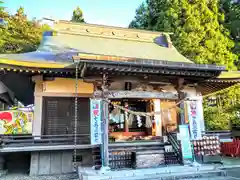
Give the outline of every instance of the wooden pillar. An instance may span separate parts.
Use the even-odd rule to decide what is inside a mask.
[[[36,139],[40,139],[40,137],[42,134],[43,126],[42,128],[43,122],[42,117],[43,99],[42,95],[39,94],[43,91],[43,85],[42,76],[35,76],[31,78],[35,83],[34,101],[34,117],[32,127],[32,136],[38,136],[34,138]]]
[[[175,84],[175,87],[177,91],[178,95],[178,101],[182,101],[185,97],[185,93],[181,91],[184,89],[184,78],[178,78]],[[178,125],[183,124],[185,124],[184,106],[184,102],[180,103],[178,106],[181,110],[180,114],[179,112],[178,121]]]
[[[103,140],[102,144],[103,158],[103,165],[104,167],[108,167],[109,165],[109,152],[108,148],[109,142],[109,110],[108,99],[106,95],[108,91],[108,78],[107,74],[104,73],[102,77],[102,91],[103,107],[102,111],[103,129]]]
[[[129,131],[129,126],[128,122],[129,116],[128,112],[124,112],[124,132],[128,133]],[[127,110],[128,108],[128,102],[126,102],[128,101],[124,102],[124,106]]]

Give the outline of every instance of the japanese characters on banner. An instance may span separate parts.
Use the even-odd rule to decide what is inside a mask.
[[[201,118],[201,113],[203,112],[199,112],[198,105],[197,101],[193,100],[195,101],[189,101],[187,102],[188,108],[187,107],[188,111],[188,118],[189,122],[190,130],[191,139],[194,140],[198,140],[202,139],[202,134],[201,129],[202,129],[200,120]]]
[[[91,121],[91,144],[94,145],[98,145],[102,143],[101,120],[101,100],[99,99],[90,99],[90,105]]]
[[[203,113],[203,107],[202,96],[201,99],[200,97],[198,101],[197,99],[197,110],[199,117],[200,124],[201,128],[201,132],[204,132],[205,130],[204,116]]]
[[[154,115],[155,125],[155,136],[162,136],[162,125],[161,114],[156,114]],[[154,108],[155,112],[160,112],[161,110],[161,104],[160,99],[154,99]]]

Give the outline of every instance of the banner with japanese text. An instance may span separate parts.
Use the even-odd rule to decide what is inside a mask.
[[[201,129],[202,132],[206,131],[205,130],[204,116],[203,111],[203,105],[202,96],[197,102],[197,110],[199,118]]]
[[[187,102],[188,108],[187,107],[188,113],[188,118],[189,122],[190,130],[191,139],[194,140],[198,140],[202,139],[202,135],[201,118],[202,118],[201,113],[203,113],[198,111],[201,110],[197,107],[198,105],[197,101],[189,101]]]
[[[91,144],[94,145],[98,145],[102,143],[101,120],[101,100],[99,99],[90,99],[90,103],[91,123]]]

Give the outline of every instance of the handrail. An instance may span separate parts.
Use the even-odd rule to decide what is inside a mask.
[[[36,138],[34,137],[38,138],[41,137],[39,138],[43,138],[52,137],[50,138],[55,137],[72,137],[76,135],[74,134],[60,134],[58,135],[0,135],[0,138],[4,137],[19,138]],[[75,134],[78,136],[90,136],[90,134]]]
[[[203,134],[207,136],[209,136],[213,135],[214,137],[214,135],[219,137],[221,139],[231,138],[230,139],[232,138],[232,131],[228,130],[219,130],[217,131],[202,131]]]
[[[231,133],[231,130],[211,130],[207,131],[203,131],[201,132],[212,133],[222,133],[226,132],[227,134],[227,132]]]
[[[75,135],[73,134],[63,134],[61,135],[51,135],[31,136],[28,135],[24,136],[20,136],[6,135],[0,136],[0,144],[2,148],[11,146],[12,147],[17,146],[17,147],[26,145],[27,146],[32,145],[30,146],[47,145],[69,145],[73,144]],[[90,134],[76,134],[77,138],[78,144],[88,144],[90,141]]]
[[[228,130],[218,130],[216,131],[202,131],[203,134],[212,134],[225,135],[231,135],[232,133],[232,131]]]
[[[181,164],[183,163],[182,158],[181,150],[181,146],[178,140],[177,139],[176,135],[175,133],[171,133],[167,132],[167,134],[169,141],[173,148],[174,154],[176,155],[179,162]]]

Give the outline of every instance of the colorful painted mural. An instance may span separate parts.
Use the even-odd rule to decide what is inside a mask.
[[[33,116],[33,112],[28,112],[17,110],[10,110],[8,111],[4,111],[0,112],[0,134],[31,134],[32,132],[32,126]]]

